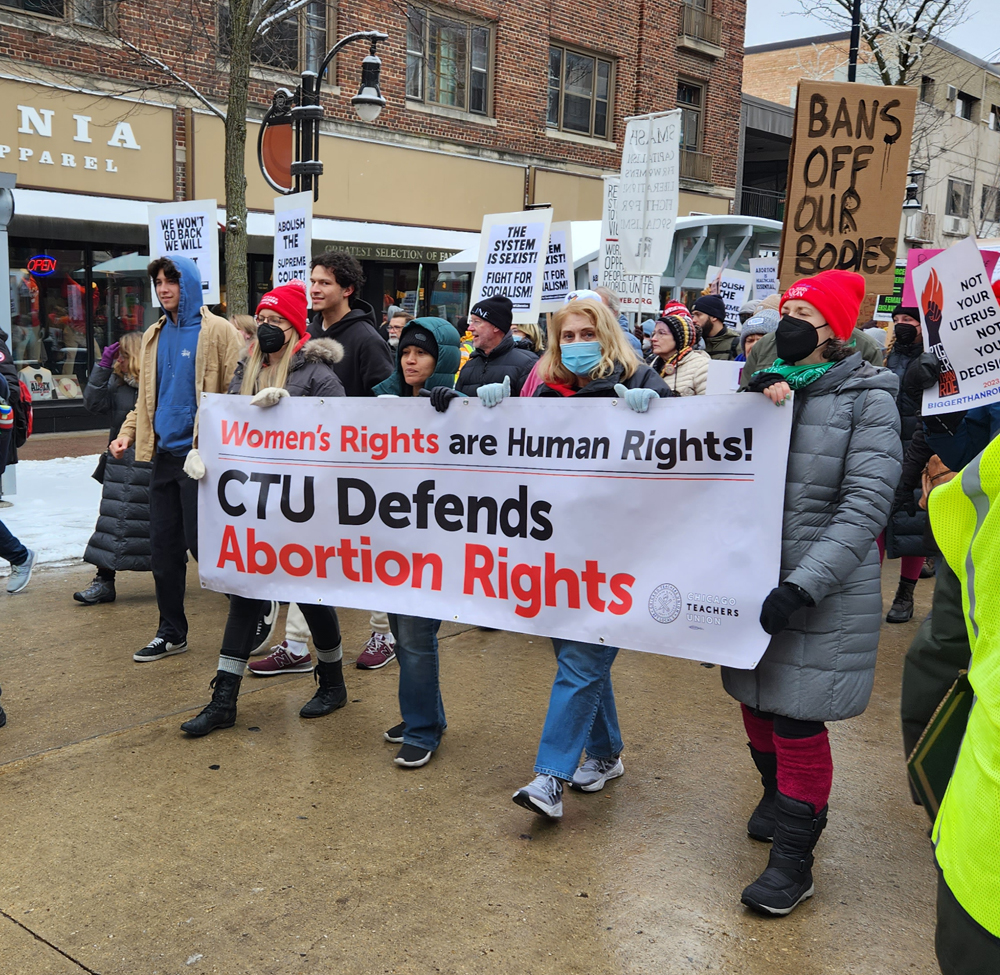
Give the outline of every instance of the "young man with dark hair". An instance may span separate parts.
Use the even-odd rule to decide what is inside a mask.
[[[149,493],[151,558],[160,619],[155,637],[132,656],[136,662],[154,661],[187,650],[187,621],[184,611],[187,550],[197,559],[197,478],[205,474],[197,449],[197,410],[202,392],[226,393],[244,343],[228,321],[211,313],[203,304],[201,275],[194,261],[180,256],[173,259],[161,258],[150,262],[148,269],[156,296],[166,314],[143,335],[136,407],[127,416],[109,450],[117,459],[134,443],[136,461],[152,462]]]

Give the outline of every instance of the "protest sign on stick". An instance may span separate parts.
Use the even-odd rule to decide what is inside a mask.
[[[913,88],[804,80],[799,82],[780,260],[780,279],[788,286],[800,278],[834,268],[855,271],[865,276],[868,293],[885,294],[893,289],[902,202],[904,198],[917,91]]]
[[[312,191],[274,198],[275,232],[272,280],[275,287],[289,283],[293,279],[301,280],[308,288],[312,250],[312,221],[313,199]]]
[[[778,263],[777,258],[770,257],[749,259],[750,274],[753,282],[753,297],[758,300],[779,292]]]
[[[725,304],[726,308],[726,324],[738,330],[742,327],[738,311],[748,300],[753,277],[749,273],[720,268],[719,266],[710,266],[707,271],[706,285],[716,284],[717,292]]]
[[[602,217],[599,259],[599,284],[615,292],[620,297],[622,310],[631,312],[656,311],[658,307],[659,284],[660,277],[656,276],[626,274],[622,262],[617,213],[617,204],[619,176],[604,176],[604,206]]]
[[[875,310],[872,316],[873,320],[887,322],[892,321],[894,312],[902,303],[902,298],[907,272],[907,263],[905,259],[897,259],[894,275],[894,284],[892,292],[877,296]]]
[[[548,249],[544,270],[542,298],[540,308],[542,312],[556,311],[564,304],[568,292],[575,290],[570,221],[551,224]]]
[[[148,205],[150,261],[160,257],[171,258],[177,256],[190,257],[198,266],[202,283],[202,304],[214,304],[221,300],[217,206],[216,199]]]

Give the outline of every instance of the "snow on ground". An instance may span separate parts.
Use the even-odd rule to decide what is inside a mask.
[[[21,461],[16,466],[17,493],[6,497],[14,506],[0,509],[0,519],[27,547],[38,552],[38,564],[80,562],[97,519],[101,496],[101,485],[90,477],[100,458],[100,454],[69,458],[59,458],[41,461]],[[9,572],[8,564],[0,559],[0,576]]]

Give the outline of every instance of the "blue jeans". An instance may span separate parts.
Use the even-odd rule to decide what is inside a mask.
[[[619,648],[573,642],[553,637],[552,641],[558,663],[558,671],[553,685],[534,770],[536,774],[549,774],[566,781],[571,780],[578,766],[581,753],[586,748],[587,757],[609,759],[617,757],[623,749],[610,673]]]
[[[395,640],[395,648],[399,666],[399,703],[401,716],[405,724],[403,743],[433,751],[438,748],[446,723],[439,683],[439,667],[437,634],[441,621],[404,615],[388,614],[390,627]]]
[[[29,554],[28,550],[7,528],[0,520],[0,556],[9,561],[12,566],[20,566],[27,561]]]

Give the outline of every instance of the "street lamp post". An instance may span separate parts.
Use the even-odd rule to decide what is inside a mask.
[[[325,114],[320,99],[322,79],[334,57],[346,46],[357,41],[369,41],[369,54],[363,59],[361,81],[358,93],[350,100],[357,113],[364,122],[374,122],[386,103],[379,86],[381,62],[376,53],[377,44],[388,39],[388,35],[378,31],[361,31],[349,35],[338,41],[326,55],[317,71],[304,70],[296,92],[280,87],[273,96],[272,103],[263,119],[258,136],[258,163],[264,179],[279,194],[312,191],[314,200],[319,197],[319,178],[323,173],[323,164],[319,157],[320,123]]]

